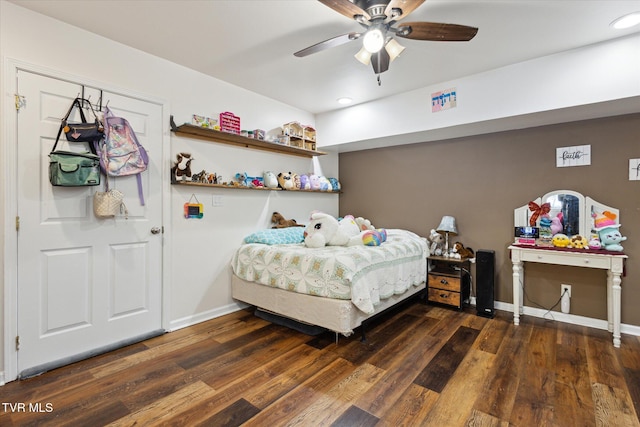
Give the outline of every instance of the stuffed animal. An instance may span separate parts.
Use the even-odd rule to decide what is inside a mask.
[[[287,220],[283,215],[278,212],[273,212],[271,220],[272,224],[276,224],[271,228],[277,228],[300,227],[306,227],[301,224],[297,224],[296,219],[291,219]]]
[[[622,251],[623,247],[619,244],[628,238],[622,236],[619,230],[620,224],[616,222],[617,216],[615,213],[608,211],[604,211],[601,215],[597,214],[594,214],[594,223],[595,229],[598,233],[599,238],[601,242],[602,248],[611,251]]]
[[[249,180],[248,175],[246,172],[242,173],[238,172],[240,173],[236,173],[235,177],[236,181],[241,186],[249,186]]]
[[[300,175],[299,175],[296,173],[291,173],[292,180],[293,184],[293,186],[292,190],[300,190],[301,188],[301,184]]]
[[[379,246],[387,239],[386,230],[371,230],[361,231],[358,226],[353,216],[348,215],[339,221],[334,217],[325,213],[317,212],[312,214],[310,222],[305,229],[304,234],[304,242],[307,247],[314,248],[318,248],[326,246],[353,246],[358,245]]]
[[[176,155],[176,162],[172,168],[172,179],[174,182],[179,180],[182,181],[191,181],[192,174],[191,167],[191,162],[193,159],[190,153],[181,152]]]
[[[355,220],[359,227],[361,231],[370,230],[375,230],[375,228],[372,224],[371,221],[362,217],[356,217]]]
[[[207,170],[202,170],[201,172],[197,174],[193,174],[191,178],[192,182],[203,183],[208,183],[208,175],[206,171]]]
[[[627,239],[627,237],[623,237],[618,229],[620,226],[620,224],[616,224],[618,225],[605,227],[598,230],[599,235],[601,243],[604,249],[611,251],[623,251],[623,247],[619,243]]]
[[[598,236],[592,236],[588,243],[588,248],[592,250],[597,250],[602,249],[602,244]]]
[[[321,186],[320,179],[318,175],[312,174],[310,176],[309,174],[310,189],[313,190],[320,190]]]
[[[570,241],[569,237],[565,234],[561,233],[558,233],[553,236],[552,241],[553,246],[556,247],[564,248],[568,246],[570,242]]]
[[[267,171],[263,173],[263,179],[264,187],[274,189],[279,187],[277,177],[274,172],[270,171]]]
[[[560,233],[563,231],[563,227],[562,222],[559,213],[558,216],[551,218],[551,223],[550,227],[553,235]]]
[[[251,186],[257,188],[262,188],[264,187],[263,178],[261,177],[253,177],[253,179],[251,181]]]
[[[319,176],[320,188],[321,191],[332,191],[332,187],[330,181],[324,176]]]
[[[300,175],[300,189],[303,190],[307,190],[311,189],[310,183],[308,175],[302,174],[304,175]]]
[[[428,236],[430,254],[433,255],[439,256],[443,255],[445,238],[439,233],[435,229],[431,229],[429,237]]]
[[[285,190],[292,190],[294,186],[291,175],[291,172],[282,172],[278,174],[277,179],[279,187]]]
[[[328,178],[329,181],[331,185],[332,189],[333,192],[337,192],[341,190],[341,186],[337,178]]]
[[[570,238],[570,241],[568,247],[571,248],[582,249],[586,249],[589,247],[589,243],[586,237],[579,235],[575,235]]]
[[[474,256],[474,252],[472,248],[465,248],[463,244],[460,242],[456,242],[454,245],[452,250],[454,254],[455,254],[459,255],[461,259],[469,258],[473,258]]]

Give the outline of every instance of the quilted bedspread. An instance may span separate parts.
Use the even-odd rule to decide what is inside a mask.
[[[242,279],[295,292],[337,299],[350,299],[356,307],[369,315],[380,301],[394,294],[402,294],[412,286],[418,285],[426,280],[426,259],[428,252],[426,240],[407,230],[387,229],[387,241],[378,247],[362,246],[327,246],[323,248],[308,248],[303,244],[290,244],[268,245],[255,243],[242,245],[235,254],[232,261],[232,268],[236,276]]]

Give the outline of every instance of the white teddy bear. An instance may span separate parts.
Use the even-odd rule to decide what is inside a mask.
[[[435,229],[431,229],[428,239],[430,243],[430,254],[433,255],[439,256],[443,255],[444,242],[445,240],[444,236],[436,231]]]

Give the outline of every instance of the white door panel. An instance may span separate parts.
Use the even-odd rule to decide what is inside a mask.
[[[66,188],[50,186],[48,175],[49,157],[62,117],[82,89],[80,85],[29,72],[18,71],[18,90],[27,102],[18,113],[18,215],[20,219],[18,238],[18,330],[20,341],[18,356],[18,371],[34,373],[41,366],[64,360],[72,360],[81,355],[161,329],[162,273],[162,235],[150,233],[151,227],[162,227],[161,155],[162,151],[162,105],[113,93],[103,92],[102,99],[116,115],[124,116],[131,124],[140,142],[148,150],[150,161],[148,169],[141,175],[145,206],[141,205],[138,195],[138,183],[135,176],[109,178],[109,186],[123,191],[129,216],[112,219],[96,219],[93,213],[92,200],[94,192],[103,190],[103,186]],[[57,149],[76,151],[89,151],[87,143],[68,143],[63,133]],[[94,90],[91,99],[94,104],[99,98],[99,91]],[[70,121],[79,121],[79,115],[75,112]],[[91,114],[85,111],[88,120],[92,122]]]

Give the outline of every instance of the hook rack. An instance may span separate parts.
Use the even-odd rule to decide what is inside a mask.
[[[81,93],[78,93],[77,97],[81,99],[82,105],[81,105],[83,109],[86,109],[85,101],[89,101],[90,104],[90,100],[91,96],[90,94],[86,99],[85,96],[85,87],[83,84],[82,87]],[[94,106],[97,111],[102,111],[103,94],[103,90],[98,88],[95,88],[100,91],[99,92],[99,97],[98,102]],[[107,100],[107,104],[108,106],[108,102]]]

